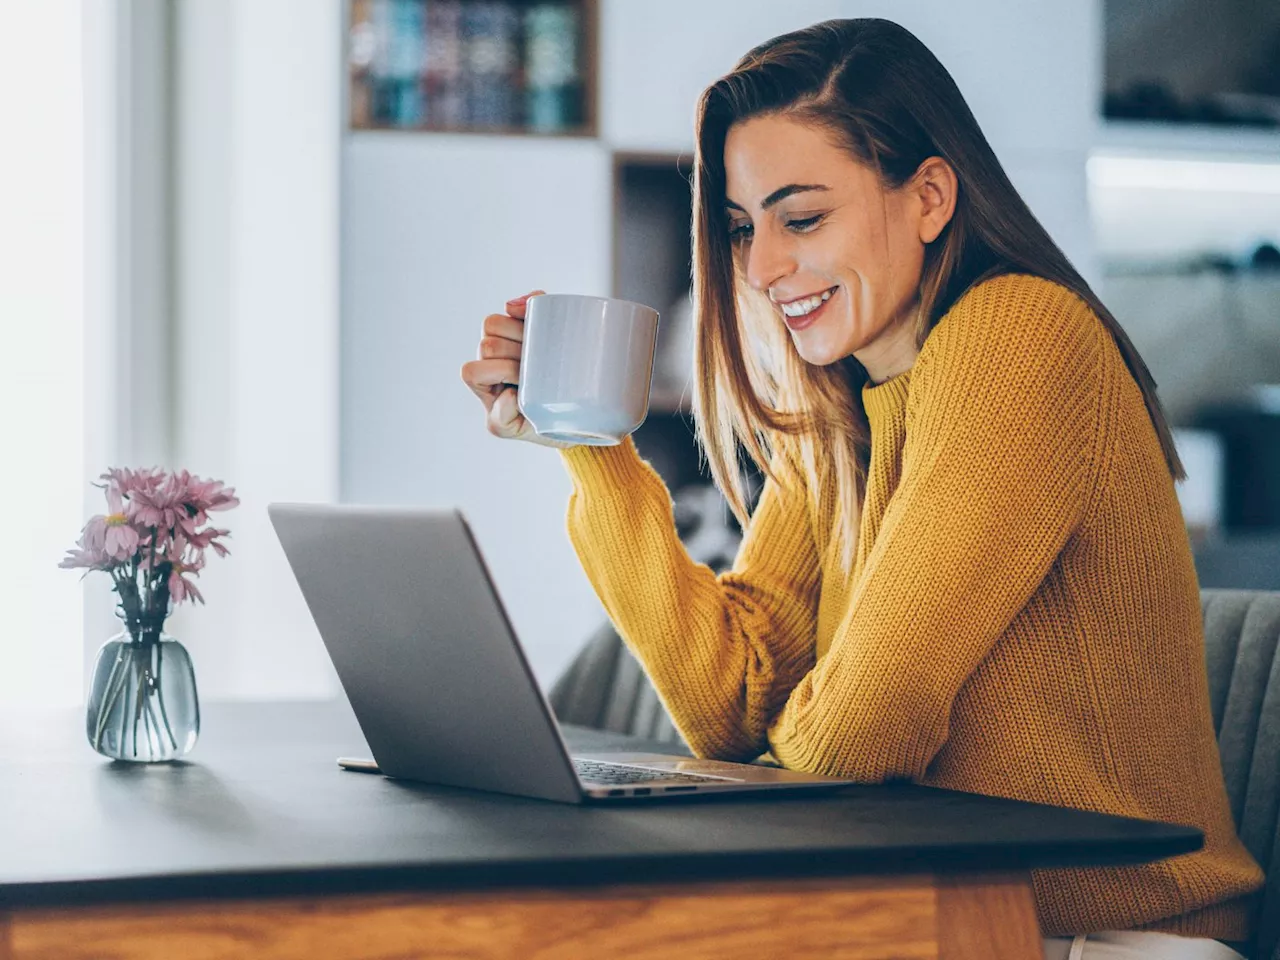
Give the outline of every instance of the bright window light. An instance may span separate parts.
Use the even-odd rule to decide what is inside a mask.
[[[5,344],[0,351],[0,496],[5,518],[0,563],[0,707],[78,704],[82,697],[83,604],[79,573],[56,568],[65,548],[72,544],[84,519],[83,417],[84,207],[82,20],[81,0],[42,0],[6,5],[0,39],[0,117],[4,118],[5,146],[0,155],[0,315]]]
[[[1231,160],[1211,160],[1095,154],[1088,159],[1087,172],[1092,185],[1104,188],[1197,191],[1280,194],[1280,162],[1258,162]]]

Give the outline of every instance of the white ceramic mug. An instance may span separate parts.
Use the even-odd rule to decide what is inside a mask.
[[[540,436],[579,444],[612,445],[619,443],[642,423],[647,413],[659,318],[656,309],[626,300],[569,294],[540,294],[527,300],[518,392],[518,408]]]

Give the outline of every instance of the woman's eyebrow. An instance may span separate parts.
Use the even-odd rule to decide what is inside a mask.
[[[767,209],[784,199],[794,194],[809,191],[828,191],[829,187],[817,184],[791,184],[780,188],[766,197],[762,204],[762,209]],[[745,208],[730,199],[726,198],[725,206],[731,208],[745,212]]]

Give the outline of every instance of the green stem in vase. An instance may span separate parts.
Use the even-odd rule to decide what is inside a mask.
[[[130,639],[123,642],[119,650],[106,686],[95,726],[94,749],[100,749],[102,737],[111,714],[127,681],[129,670],[120,670],[123,658],[134,659],[130,644],[137,641],[142,630],[141,623],[142,619],[136,581],[112,571],[126,632]],[[126,732],[122,729],[122,738]]]
[[[138,716],[135,722],[135,738],[139,728],[141,728],[142,740],[142,749],[147,759],[151,759],[149,717],[149,712],[146,707],[148,698],[145,687],[146,676],[144,672],[140,689]],[[134,757],[138,758],[138,751],[135,747]]]
[[[120,598],[120,606],[127,631],[133,640],[138,640],[141,631],[145,611],[141,610],[141,604],[136,581],[126,577],[120,577],[117,581],[117,591]]]
[[[139,721],[142,717],[146,694],[145,673],[145,667],[140,665],[135,657],[134,664],[138,674],[137,681],[137,692],[133,712],[133,728],[132,737],[133,755],[136,759],[138,753],[138,727]]]
[[[116,684],[121,662],[121,650],[117,650],[116,657],[104,691],[102,702],[99,707],[95,728],[94,747],[96,751],[100,748],[101,740],[106,723],[120,690],[123,686],[123,680]]]
[[[146,599],[145,607],[148,615],[152,613],[153,578],[155,573],[154,565],[155,551],[155,544],[158,533],[157,527],[150,527],[151,536],[150,553],[150,560],[145,581],[146,587],[145,595]]]
[[[148,692],[144,697],[144,711],[143,715],[144,727],[144,735],[146,739],[148,748],[148,759],[155,759],[155,754],[162,749],[158,729],[158,723],[155,718],[151,703],[151,697]]]
[[[171,726],[164,703],[164,694],[162,681],[163,642],[158,642],[156,646],[156,667],[155,671],[156,699],[160,709],[160,713],[163,720],[163,729],[169,740],[175,753],[178,747],[176,739],[173,735]]]

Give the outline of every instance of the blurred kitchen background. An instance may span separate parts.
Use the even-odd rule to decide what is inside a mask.
[[[529,289],[622,296],[655,305],[664,314],[653,409],[637,441],[670,483],[690,552],[716,566],[731,558],[737,535],[700,470],[689,424],[689,160],[696,95],[756,42],[823,18],[886,15],[914,30],[952,72],[1007,170],[1037,215],[1127,328],[1155,374],[1191,476],[1179,488],[1203,586],[1280,587],[1280,7],[1271,0],[1089,0],[844,2],[817,0],[43,0],[5,4],[0,42],[0,309],[7,345],[0,355],[7,546],[0,563],[4,608],[0,701],[78,704],[96,648],[114,631],[107,585],[55,567],[101,496],[87,485],[106,465],[176,465],[235,484],[244,503],[227,517],[234,553],[201,576],[208,607],[180,611],[169,630],[191,649],[205,699],[334,697],[338,685],[264,514],[272,499],[460,506],[468,513],[539,680],[549,687],[604,618],[563,531],[569,483],[553,451],[491,439],[457,369],[474,354],[482,316]]]

